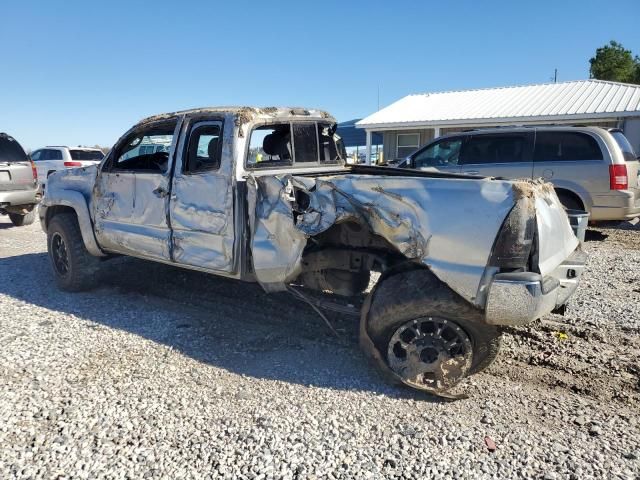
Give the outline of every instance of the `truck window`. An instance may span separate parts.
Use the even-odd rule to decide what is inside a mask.
[[[339,136],[335,135],[335,129],[331,124],[304,122],[296,123],[288,123],[265,125],[257,127],[251,132],[247,162],[248,168],[260,168],[277,166],[306,165],[313,163],[320,163],[333,164],[340,163],[346,156],[344,145]]]
[[[316,163],[319,161],[318,152],[318,148],[317,129],[315,123],[311,124],[293,124],[294,139],[295,159],[295,163]]]
[[[346,159],[346,150],[343,142],[341,138],[333,132],[334,130],[331,125],[327,124],[317,124],[320,158],[320,162],[326,164],[337,164]]]
[[[186,161],[183,168],[183,173],[195,173],[216,170],[220,167],[221,159],[221,129],[219,125],[203,125],[193,129],[190,134]]]
[[[596,140],[588,134],[576,132],[572,132],[550,131],[546,132],[542,131],[536,133],[534,153],[534,162],[559,161],[601,160],[603,160],[602,152]]]
[[[291,128],[289,123],[272,126],[263,126],[255,128],[251,133],[247,163],[251,167],[260,167],[274,165],[292,165],[292,159]]]
[[[177,122],[169,122],[165,124],[150,126],[132,133],[117,147],[112,161],[111,170],[117,170],[164,173],[168,170],[169,152],[172,142]]]

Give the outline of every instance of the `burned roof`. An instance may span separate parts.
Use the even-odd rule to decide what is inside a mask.
[[[237,124],[243,124],[252,120],[257,116],[286,117],[297,116],[311,118],[321,118],[336,122],[335,120],[327,111],[316,109],[310,109],[302,107],[264,107],[242,106],[220,106],[218,107],[209,107],[197,108],[155,115],[145,118],[138,122],[138,125],[161,120],[170,119],[185,115],[214,114],[232,114],[236,116],[237,120]]]

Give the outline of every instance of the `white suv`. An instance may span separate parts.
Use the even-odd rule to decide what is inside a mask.
[[[37,170],[38,179],[42,186],[45,187],[49,175],[59,170],[69,168],[89,166],[99,164],[104,155],[100,149],[94,148],[77,147],[55,146],[49,146],[35,151],[31,154],[31,158],[35,163]]]

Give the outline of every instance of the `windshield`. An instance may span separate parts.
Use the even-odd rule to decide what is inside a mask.
[[[286,122],[255,127],[251,134],[247,159],[247,166],[251,168],[261,168],[279,166],[291,166],[304,165],[309,166],[321,164],[340,164],[346,157],[346,152],[342,141],[339,136],[335,134],[335,127],[330,124],[311,122],[304,122],[292,123]]]
[[[73,160],[88,161],[101,161],[104,155],[101,151],[76,150],[70,150],[70,155]]]
[[[13,138],[4,134],[0,134],[0,162],[6,162],[10,163],[17,162],[24,162],[28,161],[28,157],[18,142]]]
[[[620,131],[612,131],[611,134],[614,138],[619,146],[623,154],[624,159],[627,161],[633,161],[637,159],[636,154],[633,149],[633,148],[624,134]]]

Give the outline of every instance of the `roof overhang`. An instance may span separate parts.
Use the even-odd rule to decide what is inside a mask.
[[[490,125],[494,125],[498,126],[519,124],[517,125],[547,123],[568,122],[590,120],[606,121],[607,120],[616,120],[623,117],[640,117],[640,112],[636,111],[623,111],[619,112],[608,112],[571,115],[529,116],[517,117],[459,119],[407,122],[396,122],[372,124],[356,123],[356,128],[375,131],[424,128],[445,127],[445,128]]]

